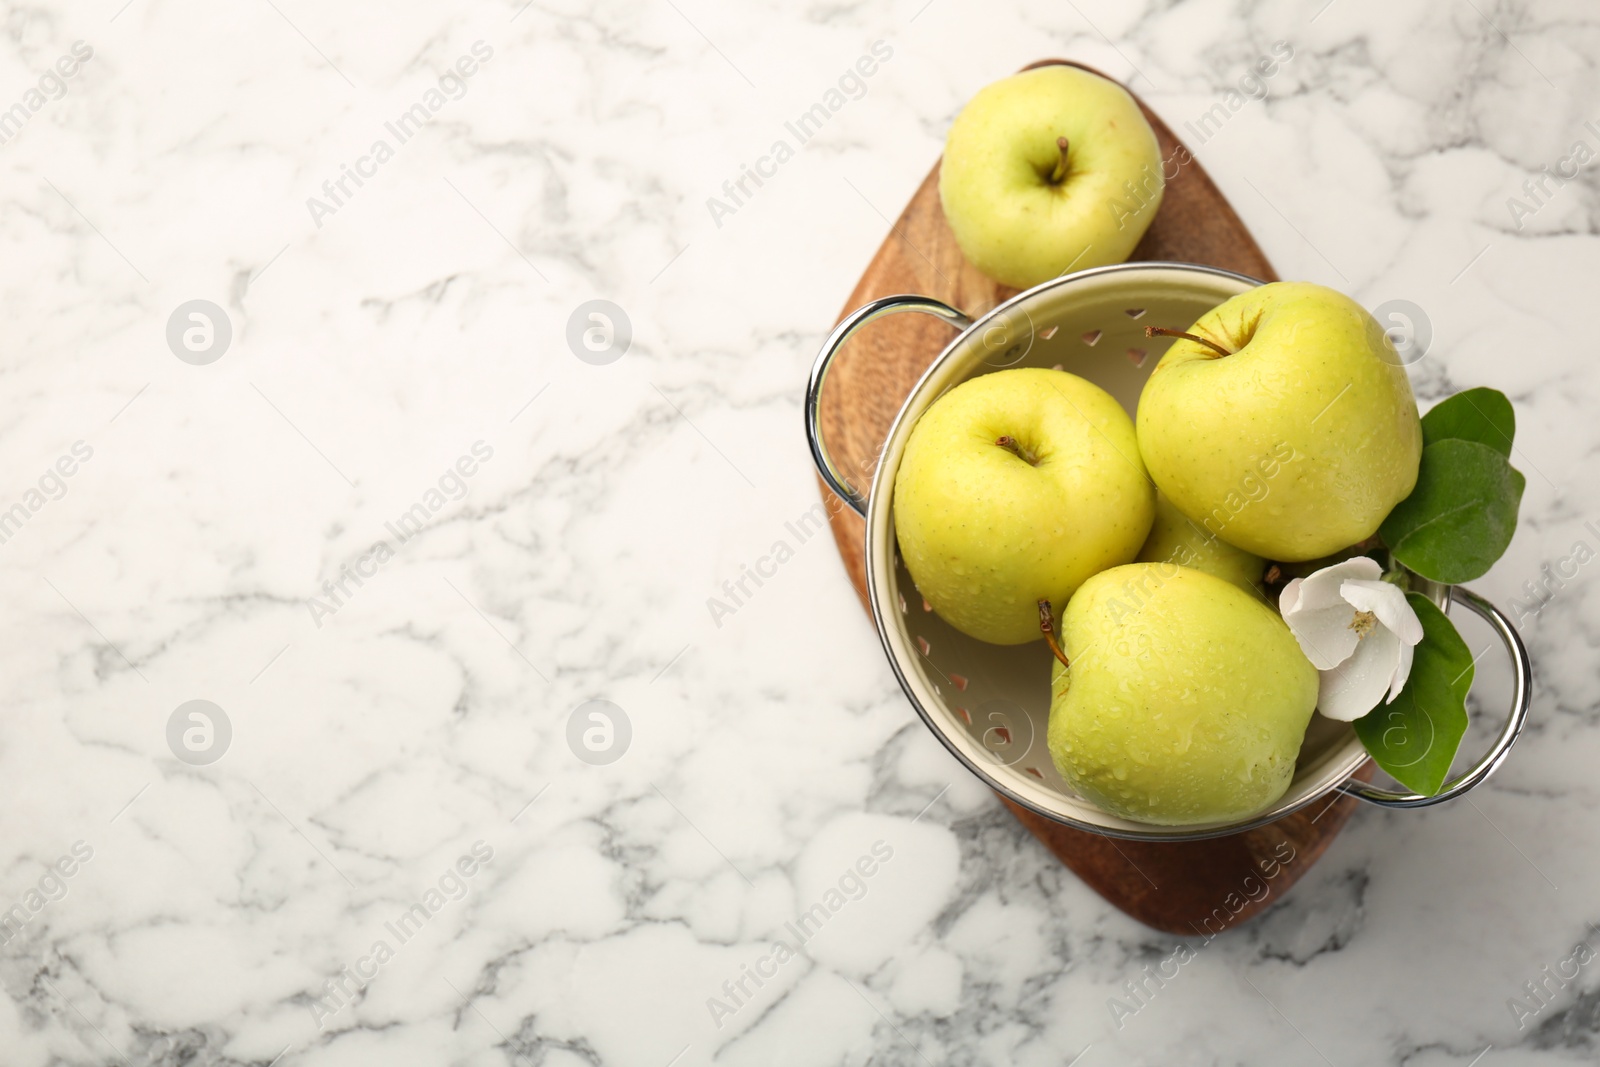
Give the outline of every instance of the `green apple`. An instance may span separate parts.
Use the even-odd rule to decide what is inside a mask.
[[[1145,543],[1135,558],[1136,562],[1169,563],[1202,571],[1222,578],[1249,592],[1264,596],[1262,580],[1267,562],[1260,557],[1236,547],[1205,531],[1200,525],[1181,513],[1164,494],[1157,492],[1154,521]]]
[[[1394,345],[1378,322],[1356,302],[1333,290],[1310,283],[1272,283],[1239,294],[1200,318],[1164,355],[1145,384],[1136,414],[1141,455],[1157,485],[1179,510],[1228,543],[1271,560],[1300,561],[1327,555],[1372,536],[1393,507],[1411,493],[1417,478],[1422,442],[1417,406]]]
[[[998,644],[1020,644],[1040,638],[1038,601],[1048,599],[1057,611],[1089,575],[1133,559],[1152,525],[1154,491],[1140,460],[1131,419],[1110,395],[1082,378],[1060,371],[1016,367],[970,379],[941,396],[923,413],[908,438],[894,482],[893,512],[900,553],[919,591],[943,620],[972,637]]]
[[[1124,262],[1156,215],[1165,182],[1158,140],[1132,97],[1118,84],[1073,66],[1054,65],[1028,70],[985,87],[963,108],[948,133],[940,174],[940,194],[946,218],[964,255],[982,272],[1012,287],[1027,288],[1068,271]]]
[[[1136,563],[1103,571],[1084,583],[1070,601],[1061,623],[1061,643],[1071,668],[1055,664],[1047,745],[1059,773],[1085,798],[1119,817],[1166,826],[1235,821],[1266,808],[1285,793],[1318,696],[1318,675],[1276,610],[1220,577],[1169,564]]]

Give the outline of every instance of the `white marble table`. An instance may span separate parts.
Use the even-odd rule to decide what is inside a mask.
[[[1600,380],[1596,307],[1600,16],[1586,0],[1484,0],[820,4],[400,2],[357,8],[292,0],[99,0],[7,10],[0,125],[4,401],[0,401],[0,674],[7,690],[0,813],[0,1064],[336,1065],[1059,1064],[1560,1064],[1600,1057],[1600,930],[1596,568],[1563,563],[1579,540],[1600,549]],[[1478,587],[1505,604],[1522,597],[1539,681],[1531,729],[1504,770],[1470,801],[1420,813],[1361,812],[1308,878],[1261,920],[1202,947],[1130,1017],[1110,1003],[1182,943],[1132,923],[1064,872],[925,732],[898,691],[828,539],[788,532],[816,498],[798,419],[802,376],[860,269],[936,156],[951,117],[978,86],[1048,54],[1077,57],[1127,78],[1193,145],[1283,273],[1425,310],[1433,341],[1412,372],[1420,398],[1487,383],[1515,398],[1528,496],[1512,551]],[[568,346],[569,320],[596,298],[625,309],[632,341],[616,336]],[[835,893],[840,905],[793,959],[772,949],[795,919]],[[1280,40],[1295,53],[1256,100],[1227,95]],[[584,746],[589,700],[614,703],[608,764]],[[1547,564],[1574,572],[1535,614],[1524,590]],[[1491,656],[1482,666],[1487,717],[1506,686]],[[727,589],[757,565],[767,575],[733,606]],[[799,137],[789,124],[821,101],[829,116]],[[879,42],[870,77],[839,82]]]

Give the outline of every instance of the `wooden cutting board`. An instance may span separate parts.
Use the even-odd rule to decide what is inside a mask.
[[[1346,822],[1358,802],[1347,797],[1323,801],[1261,828],[1207,841],[1172,843],[1121,841],[1059,825],[1001,798],[1008,808],[1058,858],[1111,903],[1147,925],[1176,934],[1212,934],[1258,914],[1305,874]],[[869,472],[875,469],[874,456],[914,384],[955,333],[932,317],[898,314],[865,327],[835,359],[820,410],[821,427],[842,470]],[[936,297],[975,318],[1017,292],[986,277],[965,260],[944,217],[938,191],[937,163],[893,226],[848,299],[841,317],[875,298],[906,293]],[[1162,120],[1139,102],[1159,141],[1163,159],[1183,164],[1167,184],[1159,212],[1130,259],[1138,261],[1178,261],[1216,266],[1268,281],[1278,278],[1246,227],[1205,172]],[[848,506],[829,498],[832,529],[847,570],[864,606],[870,611],[865,572],[865,524]],[[1058,63],[1098,71],[1064,60],[1045,60],[1030,67]],[[1370,762],[1358,776],[1371,777]]]

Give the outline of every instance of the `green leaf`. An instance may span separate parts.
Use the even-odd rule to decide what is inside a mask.
[[[1408,593],[1407,599],[1423,625],[1424,639],[1415,647],[1412,669],[1402,691],[1391,704],[1381,704],[1353,725],[1367,751],[1381,768],[1408,789],[1428,797],[1437,794],[1442,787],[1467,726],[1466,698],[1475,672],[1472,655],[1449,618],[1428,599],[1417,593]]]
[[[1412,494],[1393,509],[1380,528],[1380,535],[1400,562],[1424,577],[1453,585],[1482,576],[1504,552],[1514,533],[1525,480],[1497,450],[1475,441],[1449,437],[1429,444],[1423,449],[1417,482]]]
[[[1421,419],[1424,446],[1446,439],[1458,439],[1478,442],[1492,448],[1509,460],[1515,429],[1515,416],[1511,403],[1505,395],[1497,390],[1481,387],[1457,393],[1435,406]]]

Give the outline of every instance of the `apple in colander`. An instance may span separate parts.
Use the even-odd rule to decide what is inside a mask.
[[[1265,809],[1285,794],[1318,697],[1318,674],[1277,612],[1260,598],[1215,575],[1169,563],[1136,563],[1102,571],[1081,584],[1060,621],[1047,740],[1054,766],[1076,791],[1107,811],[1135,821],[1175,826],[1233,822]]]
[[[969,636],[997,644],[1020,644],[1040,639],[1038,602],[1045,598],[1059,611],[1082,582],[1097,572],[1132,560],[1151,530],[1155,492],[1141,460],[1131,419],[1111,395],[1080,377],[1062,371],[1012,367],[967,380],[940,397],[922,415],[909,436],[895,479],[893,512],[900,553],[918,589],[942,619]]]

